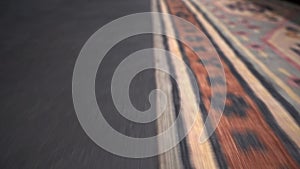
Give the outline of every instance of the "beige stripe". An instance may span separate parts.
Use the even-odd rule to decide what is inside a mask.
[[[178,86],[185,86],[185,89],[180,89],[181,91],[184,90],[184,95],[180,95],[181,99],[181,109],[184,119],[185,123],[189,123],[194,120],[191,119],[190,112],[199,112],[197,114],[195,123],[187,137],[187,141],[189,149],[190,155],[190,160],[193,166],[197,169],[208,169],[206,168],[213,169],[218,168],[214,153],[212,149],[211,142],[207,141],[201,144],[199,141],[200,135],[204,126],[200,111],[197,103],[195,94],[193,92],[191,85],[190,80],[186,71],[186,68],[183,66],[176,65],[176,62],[173,62],[177,79]],[[168,42],[170,50],[174,55],[178,56],[179,59],[183,59],[183,58],[178,46],[177,41],[171,38],[168,38]],[[166,29],[171,35],[175,35],[171,22],[170,18],[164,17],[164,21]],[[160,0],[161,8],[162,8],[162,12],[167,13],[168,11],[165,3],[161,0]]]
[[[290,115],[280,104],[263,86],[258,80],[248,69],[244,63],[240,61],[240,59],[236,56],[232,50],[224,41],[213,28],[195,8],[189,1],[184,1],[191,11],[196,15],[199,20],[208,31],[210,35],[214,38],[216,43],[220,46],[222,50],[226,55],[228,59],[232,62],[236,70],[239,70],[239,72],[242,76],[244,80],[248,83],[250,87],[261,100],[263,100],[266,105],[271,112],[278,124],[297,145],[299,148],[300,144],[300,136],[299,138],[300,129],[294,120]],[[198,7],[202,9],[201,5],[199,5],[197,1],[193,0],[198,6]],[[219,22],[216,24],[221,25]],[[226,28],[221,28],[224,29]]]
[[[278,71],[282,73],[286,76],[291,76],[291,75],[286,69],[282,68],[278,68]]]
[[[158,118],[157,123],[158,132],[161,133],[166,130],[171,126],[174,121],[175,117],[175,113],[171,92],[171,85],[169,80],[169,76],[165,73],[158,71],[155,72],[157,88],[159,89],[163,92],[168,94],[167,98],[168,102],[167,107],[164,113]],[[178,145],[168,151],[160,155],[159,156],[159,161],[160,169],[183,169],[183,167],[181,161],[180,150]],[[177,130],[172,132],[172,135],[169,140],[163,140],[160,146],[159,144],[158,147],[160,149],[162,145],[167,144],[173,143],[177,140],[178,136],[177,134]],[[163,62],[161,59],[156,58],[156,64],[163,64],[164,60]],[[157,104],[158,106],[161,102],[160,103],[161,98],[157,97]]]
[[[212,19],[214,23],[218,23],[217,24],[221,29],[221,30],[229,36],[239,48],[243,50],[251,60],[257,64],[268,76],[274,80],[276,84],[282,88],[295,102],[300,103],[300,97],[288,86],[283,82],[282,83],[281,79],[276,76],[273,72],[268,69],[268,67],[258,60],[245,46],[241,44],[237,38],[235,38],[235,36],[231,34],[229,30],[220,22],[203,7],[205,5],[201,5],[197,0],[191,0],[200,8]]]
[[[157,88],[167,95],[167,106],[165,112],[157,120],[157,127],[158,133],[161,133],[167,129],[171,126],[175,118],[175,113],[172,97],[172,93],[170,80],[167,74],[160,71],[155,71],[156,84]],[[168,151],[159,155],[159,169],[183,169],[183,166],[181,162],[180,149],[178,145]],[[168,64],[165,57],[161,57],[156,53],[154,53],[155,65],[162,65],[168,68]],[[154,48],[159,48],[163,49],[162,37],[158,35],[153,36],[154,44]],[[153,29],[159,31],[161,27],[159,23],[160,18],[153,16]],[[167,142],[175,142],[177,138],[177,131],[173,131],[172,136]],[[152,11],[157,12],[157,0],[152,0]],[[160,103],[162,98],[157,95],[157,105],[161,104]],[[161,149],[164,142],[160,144],[159,143],[158,148]]]

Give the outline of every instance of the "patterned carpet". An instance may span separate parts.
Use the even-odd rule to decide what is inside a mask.
[[[172,156],[167,153],[161,156],[161,168],[235,168],[264,169],[268,168],[285,169],[300,168],[300,155],[299,151],[300,143],[300,119],[299,115],[300,107],[300,7],[283,1],[268,1],[264,2],[251,0],[161,0],[153,1],[155,11],[172,14],[182,18],[192,23],[204,33],[208,39],[203,38],[195,34],[183,25],[173,20],[168,20],[161,19],[161,27],[166,31],[172,31],[179,36],[185,37],[192,44],[192,49],[180,42],[171,38],[162,37],[163,48],[167,49],[181,57],[192,70],[197,79],[201,99],[199,120],[196,126],[180,144],[177,151],[179,162],[172,162]],[[226,94],[226,103],[223,115],[215,132],[205,144],[197,142],[197,133],[203,124],[205,117],[210,113],[209,117],[213,117],[218,110],[209,111],[211,96]],[[221,81],[217,72],[209,77],[216,79],[215,83],[209,82],[207,69],[214,70],[221,68],[212,58],[212,52],[209,47],[212,43],[225,71],[226,81]],[[211,92],[211,87],[218,86],[226,86],[227,94],[221,91]],[[169,61],[170,67],[176,70],[176,66]],[[198,58],[196,54],[204,56],[204,60]],[[213,123],[214,119],[210,119]]]

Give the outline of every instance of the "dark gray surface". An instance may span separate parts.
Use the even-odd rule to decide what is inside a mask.
[[[157,157],[142,159],[131,159],[115,156],[101,149],[89,139],[82,129],[76,117],[73,106],[71,92],[72,72],[76,59],[81,48],[90,35],[106,23],[124,15],[139,12],[150,11],[150,0],[106,0],[102,1],[90,0],[85,1],[71,0],[46,0],[8,1],[0,1],[0,52],[1,56],[0,67],[0,102],[1,106],[0,123],[0,169],[46,169],[50,168],[57,169],[92,169],[96,168],[113,169],[134,169],[138,168],[153,169],[158,168]],[[127,55],[136,50],[152,46],[151,35],[134,37],[126,40],[117,45],[107,56],[104,63],[100,67],[96,82],[96,92],[101,110],[105,112],[105,116],[114,128],[125,134],[137,137],[144,137],[154,135],[156,131],[155,122],[147,125],[139,125],[129,122],[116,113],[110,97],[110,79],[114,67]],[[149,106],[146,101],[148,92],[155,87],[153,71],[147,71],[137,76],[131,84],[131,96],[133,104],[139,109],[144,109]]]

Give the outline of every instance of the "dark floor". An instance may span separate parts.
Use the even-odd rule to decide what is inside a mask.
[[[90,169],[134,169],[138,168],[145,169],[156,169],[158,165],[157,157],[145,159],[129,159],[116,156],[109,153],[100,148],[90,140],[81,127],[74,111],[71,92],[73,67],[81,48],[87,39],[97,30],[105,24],[124,15],[139,12],[150,11],[150,0],[90,0],[86,1],[72,0],[29,0],[25,1],[19,0],[7,1],[0,1],[0,53],[1,57],[0,68],[0,102],[1,106],[0,123],[0,169],[7,169]],[[146,35],[130,38],[120,43],[106,56],[105,62],[101,66],[98,73],[96,83],[96,92],[100,107],[106,112],[105,116],[115,129],[128,135],[139,137],[152,135],[156,133],[155,123],[151,123],[147,126],[131,127],[137,124],[131,124],[117,114],[111,100],[110,93],[110,80],[113,69],[122,59],[134,51],[152,46],[152,37]],[[155,83],[153,71],[147,71],[135,78],[131,86],[132,102],[138,109],[144,109],[148,107],[141,98],[146,98],[148,92],[155,87]]]

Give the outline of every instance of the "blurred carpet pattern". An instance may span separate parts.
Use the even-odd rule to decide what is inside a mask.
[[[234,48],[263,75],[263,77],[272,82],[276,90],[297,109],[300,110],[300,88],[299,83],[300,75],[300,52],[299,48],[300,42],[300,19],[299,6],[287,3],[283,1],[268,1],[264,2],[252,0],[234,1],[227,1],[195,1],[194,4],[199,4],[196,6],[203,8],[202,12],[207,15],[209,22],[214,25]]]
[[[194,137],[187,137],[187,141],[180,146],[182,165],[186,168],[255,168],[259,169],[274,168],[300,168],[300,156],[299,152],[300,140],[299,118],[300,104],[300,20],[299,13],[300,7],[281,1],[226,0],[222,1],[214,0],[157,0],[157,7],[158,11],[172,14],[185,19],[192,23],[204,33],[217,51],[225,70],[226,80],[211,84],[206,70],[207,66],[211,69],[219,69],[220,65],[216,64],[212,58],[208,57],[210,54],[208,42],[172,19],[169,24],[164,19],[162,29],[169,31],[166,25],[171,24],[170,29],[194,44],[191,49],[178,41],[174,44],[167,41],[164,44],[166,49],[180,51],[182,58],[190,67],[197,78],[202,102],[200,106],[202,117],[206,117],[210,106],[210,99],[212,95],[225,94],[220,91],[211,94],[211,86],[226,85],[228,90],[226,94],[227,100],[223,116],[214,134],[211,138],[207,149],[211,148],[212,153],[207,152],[207,156],[212,156],[212,158],[201,158],[196,152],[203,150],[203,146]],[[201,61],[196,55],[205,56]],[[218,74],[214,74],[213,78],[218,79]],[[203,62],[206,62],[205,68]]]

